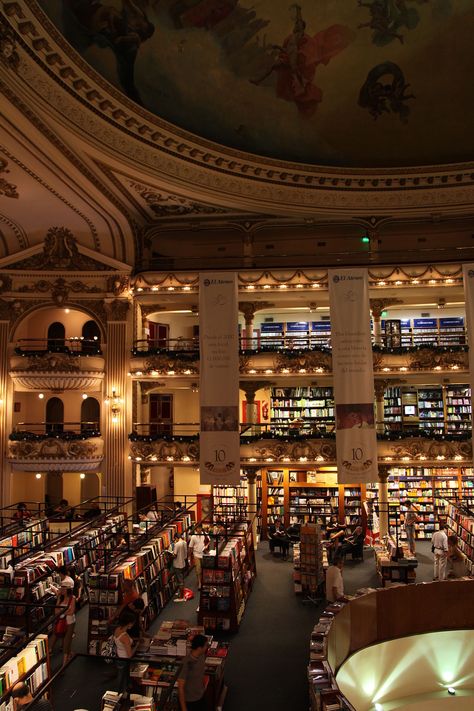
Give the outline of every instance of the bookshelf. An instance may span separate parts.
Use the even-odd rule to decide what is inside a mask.
[[[344,522],[347,526],[354,527],[361,525],[362,519],[362,510],[361,487],[352,485],[351,486],[343,485],[344,511]]]
[[[286,499],[285,474],[283,470],[266,470],[265,505],[263,508],[265,517],[265,531],[269,524],[273,524],[280,519],[286,521]]]
[[[470,509],[465,508],[467,507],[450,504],[447,511],[447,521],[449,532],[458,536],[458,545],[465,557],[465,563],[467,571],[470,575],[474,575],[474,517]]]
[[[334,399],[332,387],[322,387],[308,386],[306,387],[280,388],[271,388],[271,423],[278,426],[278,431],[285,435],[290,429],[289,425],[299,424],[306,429],[313,429],[323,432],[334,430]]]
[[[212,489],[213,503],[213,514],[214,520],[220,520],[225,522],[229,519],[234,521],[236,516],[244,518],[247,516],[248,504],[248,491],[246,479],[241,479],[240,486],[213,485]]]
[[[202,567],[202,584],[199,603],[198,622],[208,631],[212,633],[219,630],[227,632],[236,632],[240,624],[253,584],[256,574],[255,556],[253,542],[252,527],[248,524],[239,524],[226,536],[211,536],[214,541],[214,545],[208,553],[203,556]]]
[[[302,525],[300,533],[300,543],[294,559],[294,571],[293,576],[295,593],[301,593],[313,596],[319,591],[320,587],[324,581],[325,568],[327,568],[327,561],[326,552],[323,548],[322,543],[323,537],[320,525],[313,523]]]
[[[386,424],[386,429],[391,430],[395,430],[400,429],[400,425],[402,421],[402,408],[401,391],[399,387],[390,387],[385,390],[384,397],[384,421]]]
[[[339,501],[338,487],[324,487],[315,485],[290,485],[290,490],[289,513],[290,524],[294,522],[301,522],[305,524],[316,523],[326,526],[332,515],[338,513]]]
[[[437,387],[431,386],[418,389],[418,405],[419,423],[421,429],[428,430],[433,434],[443,434],[444,424],[444,411],[443,390],[441,386]]]
[[[144,601],[143,619],[146,627],[148,627],[175,592],[175,580],[168,568],[166,552],[172,542],[175,532],[185,533],[191,527],[191,515],[185,513],[177,520],[160,529],[158,525],[151,527],[148,540],[144,541],[141,533],[136,537],[140,542],[137,551],[128,553],[108,568],[104,567],[89,575],[88,584],[89,606],[88,639],[88,649],[90,654],[100,654],[103,644],[112,632],[112,618],[117,608],[122,602],[122,586],[125,579],[132,580],[136,591]],[[131,537],[131,545],[133,549],[134,541]]]
[[[0,709],[12,709],[10,691],[13,685],[19,681],[25,681],[30,687],[33,696],[38,694],[51,676],[48,647],[48,639],[46,634],[39,634],[32,640],[19,652],[0,667]]]
[[[445,390],[446,418],[448,431],[455,432],[470,430],[472,425],[471,404],[471,388],[467,385],[448,385]]]

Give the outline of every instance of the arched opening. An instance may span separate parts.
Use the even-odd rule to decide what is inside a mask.
[[[99,431],[100,427],[100,404],[96,398],[92,397],[88,397],[83,400],[81,407],[81,434],[87,434]]]
[[[48,352],[65,352],[65,328],[63,324],[59,322],[53,322],[48,329]]]
[[[64,428],[64,406],[62,400],[56,397],[51,397],[46,404],[46,432],[51,433],[62,433]]]
[[[83,336],[81,351],[87,355],[100,353],[100,349],[101,337],[100,330],[96,322],[90,319],[89,321],[85,322],[82,328],[82,338]]]

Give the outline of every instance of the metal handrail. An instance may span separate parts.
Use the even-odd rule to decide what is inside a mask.
[[[99,336],[89,339],[82,336],[59,338],[26,338],[18,339],[15,346],[15,352],[19,355],[51,353],[80,354],[96,355],[100,355],[101,351],[101,346]]]
[[[46,421],[34,422],[22,422],[16,423],[12,431],[14,433],[51,434],[65,434],[69,433],[76,434],[94,433],[88,436],[100,436],[100,424],[98,420],[96,421],[62,422],[50,422]]]

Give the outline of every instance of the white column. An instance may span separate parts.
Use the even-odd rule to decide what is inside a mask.
[[[379,494],[379,514],[380,536],[381,538],[389,533],[388,498],[388,485],[387,481],[388,477],[388,471],[384,468],[379,468],[379,477],[380,481],[378,486]]]
[[[248,492],[249,514],[252,519],[252,528],[254,544],[254,547],[257,548],[257,499],[256,472],[247,472],[248,484]]]

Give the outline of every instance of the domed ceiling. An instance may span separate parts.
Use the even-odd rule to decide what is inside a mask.
[[[474,112],[472,30],[474,23],[473,0],[301,0],[294,4],[278,0],[41,0],[40,5],[71,44],[91,66],[134,101],[178,127],[228,147],[278,159],[329,166],[372,167],[435,165],[474,159]]]

